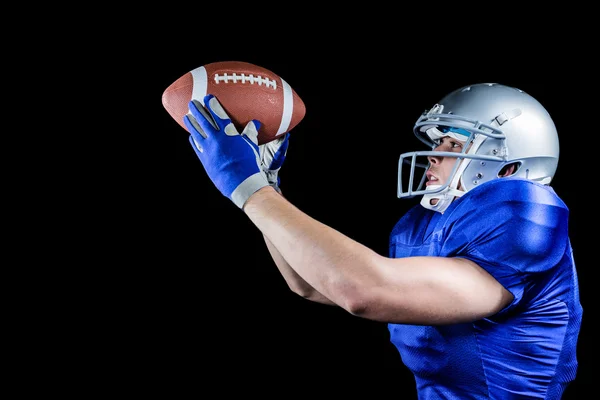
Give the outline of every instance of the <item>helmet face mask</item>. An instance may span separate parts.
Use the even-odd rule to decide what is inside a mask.
[[[443,212],[456,196],[460,196],[478,185],[499,177],[506,165],[515,163],[517,167],[512,174],[544,184],[550,184],[556,170],[559,153],[559,144],[555,125],[544,107],[531,96],[518,89],[498,84],[478,84],[464,87],[452,92],[418,118],[413,129],[414,134],[432,150],[401,153],[398,170],[398,198],[409,198],[423,194],[422,206]],[[425,173],[429,167],[428,157],[454,157],[457,161],[450,177],[443,185],[430,185],[424,190]],[[465,143],[461,153],[434,151],[439,139],[445,136],[451,136]],[[431,199],[443,200],[444,205],[433,206]],[[420,169],[423,173],[422,177],[416,179],[415,175]]]

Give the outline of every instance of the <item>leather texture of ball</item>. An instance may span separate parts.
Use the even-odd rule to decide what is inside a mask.
[[[178,124],[187,131],[182,118],[189,113],[188,104],[192,99],[204,104],[203,100],[206,94],[213,94],[221,104],[240,133],[247,123],[255,118],[262,123],[258,132],[258,144],[267,143],[292,130],[304,118],[306,111],[304,102],[290,85],[274,72],[251,63],[239,61],[222,61],[203,65],[184,74],[165,89],[162,96],[162,102],[165,109]]]

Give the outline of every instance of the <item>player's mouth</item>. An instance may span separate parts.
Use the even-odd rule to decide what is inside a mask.
[[[432,185],[439,184],[439,179],[432,173],[428,171],[426,175],[427,179],[426,186]]]

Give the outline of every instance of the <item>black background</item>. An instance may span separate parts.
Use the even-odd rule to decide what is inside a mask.
[[[132,27],[120,45],[127,55],[113,57],[105,70],[119,82],[112,101],[120,107],[113,126],[103,132],[108,144],[114,144],[119,167],[105,154],[103,165],[107,174],[100,174],[111,190],[97,190],[110,213],[99,212],[98,226],[111,226],[102,243],[107,251],[96,255],[107,267],[95,269],[98,281],[105,283],[90,315],[99,321],[94,328],[94,356],[106,367],[101,374],[107,385],[124,384],[128,393],[150,393],[175,398],[208,394],[253,396],[352,395],[359,393],[415,400],[414,380],[389,341],[387,325],[354,317],[342,310],[302,300],[288,289],[268,254],[260,233],[239,210],[213,186],[188,142],[188,135],[167,113],[160,102],[163,89],[190,69],[215,61],[237,60],[255,63],[280,75],[296,90],[307,106],[306,118],[292,131],[288,155],[280,174],[284,195],[303,211],[382,254],[386,254],[391,227],[415,201],[396,198],[397,161],[401,152],[421,149],[411,129],[421,112],[458,87],[477,82],[496,82],[519,87],[537,98],[554,117],[561,143],[560,161],[553,186],[571,210],[570,233],[579,270],[584,319],[579,348],[580,371],[564,398],[578,399],[591,383],[592,343],[589,331],[591,289],[590,239],[582,233],[590,218],[582,182],[594,176],[586,169],[585,142],[576,140],[581,130],[582,110],[589,109],[587,85],[592,71],[569,38],[535,30],[527,35],[478,37],[480,31],[467,29],[468,39],[456,37],[453,29],[432,29],[425,21],[417,27],[399,29],[408,17],[398,20],[374,17],[367,26],[355,19],[338,28],[307,16],[301,27],[279,20],[265,28],[259,15],[238,20],[233,32],[226,13],[213,13],[223,19],[219,28],[197,26],[180,14],[181,31],[175,23],[138,31]]]

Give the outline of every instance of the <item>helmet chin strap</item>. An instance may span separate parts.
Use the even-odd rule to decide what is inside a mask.
[[[465,192],[452,188],[449,186],[443,190],[439,192],[432,194],[423,194],[421,201],[421,205],[426,208],[437,212],[444,213],[447,208],[451,204],[455,197],[461,197]],[[443,185],[429,185],[425,190],[433,190],[438,188]],[[437,203],[432,205],[432,200],[437,199]]]

